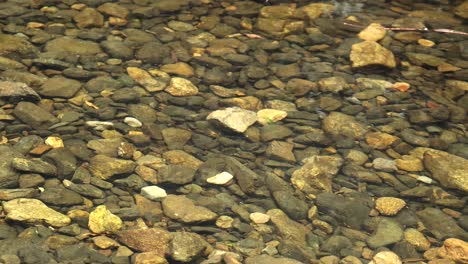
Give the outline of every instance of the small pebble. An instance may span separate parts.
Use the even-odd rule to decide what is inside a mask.
[[[216,226],[220,228],[227,229],[227,228],[231,228],[234,220],[232,217],[223,215],[223,216],[218,217],[218,219],[216,221]]]
[[[45,144],[53,148],[60,148],[64,147],[64,144],[62,139],[58,137],[50,136],[45,140]]]
[[[209,183],[219,185],[224,185],[228,183],[233,179],[233,175],[227,172],[223,172],[211,177],[206,180]]]
[[[369,263],[370,264],[400,264],[402,263],[401,260],[398,255],[391,251],[381,251],[375,255]]]

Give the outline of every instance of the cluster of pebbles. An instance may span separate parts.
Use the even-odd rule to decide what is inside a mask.
[[[468,211],[466,206],[468,186],[468,149],[467,126],[468,94],[468,35],[468,1],[391,1],[345,2],[205,0],[8,0],[0,2],[0,263],[205,263],[247,263],[254,264],[334,263],[468,263]],[[453,30],[444,34],[427,28]]]

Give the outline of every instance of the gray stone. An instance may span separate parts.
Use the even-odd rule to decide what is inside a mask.
[[[238,184],[242,191],[248,194],[252,194],[256,192],[259,187],[263,185],[263,179],[256,173],[243,164],[233,157],[226,157],[225,161],[226,163],[226,170],[234,176]]]
[[[379,222],[375,231],[374,234],[368,237],[367,242],[370,248],[375,249],[381,247],[385,247],[396,243],[400,241],[403,237],[403,230],[398,222],[390,218],[382,218]]]
[[[429,232],[434,235],[437,239],[442,240],[448,238],[458,238],[466,240],[468,239],[468,234],[459,226],[457,224],[455,220],[440,210],[436,208],[427,208],[417,212],[417,215]]]
[[[133,56],[133,50],[126,45],[121,41],[113,40],[105,40],[100,43],[104,50],[110,55],[114,58],[126,60],[131,59]],[[108,4],[113,4],[111,3],[105,3]]]
[[[435,150],[430,150],[425,152],[423,160],[425,168],[431,173],[432,177],[440,182],[442,186],[449,188],[454,188],[466,192],[468,191],[468,160],[459,156],[453,155],[443,151]]]
[[[43,192],[40,193],[39,199],[45,203],[51,205],[61,206],[65,206],[78,205],[83,203],[83,199],[80,195],[75,192],[68,190],[63,187],[46,187]]]
[[[187,198],[183,195],[169,195],[162,201],[163,211],[165,215],[172,219],[181,221],[185,223],[196,223],[210,221],[214,220],[217,216],[217,214],[206,208],[201,206],[196,206],[191,199]]]
[[[0,188],[9,188],[17,186],[18,182],[19,174],[11,165],[12,160],[16,158],[20,158],[24,156],[13,148],[7,145],[0,145]]]
[[[193,260],[197,257],[204,253],[203,252],[209,245],[204,239],[204,238],[199,235],[195,233],[189,232],[175,232],[171,233],[173,237],[171,243],[171,251],[170,255],[173,260],[184,262],[189,262]]]
[[[28,102],[19,102],[13,112],[16,117],[25,123],[37,129],[43,129],[48,127],[58,122],[58,119],[50,113],[42,108],[32,103]]]
[[[172,128],[166,128],[161,131],[164,141],[170,150],[171,149],[182,149],[185,145],[190,139],[193,133],[189,130],[171,127]]]
[[[256,122],[257,118],[256,113],[252,111],[247,110],[236,107],[230,107],[232,108],[227,108],[223,110],[217,110],[211,113],[207,116],[207,120],[216,120],[220,122],[224,126],[236,132],[243,133],[250,126]]]
[[[73,174],[77,168],[77,160],[75,156],[74,156],[72,152],[65,148],[56,148],[49,151],[41,157],[44,161],[48,162],[56,167],[58,175],[62,178]]]
[[[32,101],[38,101],[41,99],[39,95],[39,94],[28,85],[24,83],[20,82],[6,81],[0,81],[0,98],[1,98],[13,101],[27,100]]]
[[[18,158],[14,158],[11,163],[12,166],[16,169],[22,171],[30,172],[48,175],[52,176],[56,176],[57,174],[57,168],[53,165],[40,159],[32,159]]]
[[[325,132],[330,134],[334,136],[340,136],[338,135],[349,137],[354,139],[358,139],[362,138],[367,131],[364,125],[357,121],[354,117],[337,112],[332,112],[324,119],[322,125]]]
[[[58,53],[60,52],[64,52],[71,55],[85,56],[88,55],[95,55],[102,52],[100,48],[99,44],[89,41],[81,40],[68,37],[61,37],[52,40],[46,43],[45,47],[45,51]]]
[[[143,104],[132,104],[128,106],[128,110],[130,115],[136,118],[145,124],[146,123],[154,123],[157,119],[157,113],[154,109],[147,105]]]
[[[53,97],[70,98],[74,96],[78,91],[81,87],[81,83],[75,80],[62,77],[54,77],[49,79],[43,83],[38,92],[43,96],[48,97]]]
[[[273,197],[279,208],[283,210],[289,217],[295,220],[302,220],[307,218],[307,213],[309,208],[306,202],[294,196],[293,192],[285,191],[276,191],[272,193]]]
[[[293,134],[293,132],[287,127],[282,125],[272,124],[271,125],[267,125],[262,127],[260,131],[261,135],[261,139],[264,141],[278,140],[283,139]]]

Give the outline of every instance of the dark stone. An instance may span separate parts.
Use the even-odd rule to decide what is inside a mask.
[[[288,191],[276,191],[272,193],[275,201],[278,205],[280,209],[281,209],[291,218],[295,220],[301,220],[307,218],[307,212],[309,208],[307,204],[304,200],[295,197],[293,193]]]

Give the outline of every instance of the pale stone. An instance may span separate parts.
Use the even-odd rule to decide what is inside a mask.
[[[142,86],[149,92],[155,92],[163,90],[166,86],[166,84],[160,81],[155,79],[146,71],[142,69],[134,67],[127,67],[127,72],[131,78],[135,80],[136,82]]]
[[[219,185],[224,185],[228,183],[232,180],[234,176],[227,172],[222,172],[205,180],[209,183]]]
[[[394,252],[388,251],[382,251],[373,256],[373,257],[369,264],[402,264],[402,262],[398,255],[397,256]]]
[[[257,224],[263,224],[267,223],[270,219],[270,216],[266,214],[257,212],[253,212],[255,213],[251,213],[249,216],[252,221],[253,222]]]
[[[111,238],[104,236],[97,236],[92,239],[93,242],[98,248],[103,249],[114,248],[120,246],[120,244],[115,240]]]
[[[423,161],[415,157],[408,155],[403,155],[402,158],[394,160],[396,161],[396,165],[398,169],[410,172],[417,172],[422,171],[424,170]]]
[[[121,219],[117,216],[113,214],[107,209],[105,205],[101,205],[97,207],[89,215],[89,221],[88,226],[90,230],[94,233],[116,232],[123,228],[123,223]]]
[[[392,197],[379,197],[375,202],[375,207],[382,215],[391,216],[395,215],[402,209],[406,206],[406,202],[403,200],[398,198]]]
[[[141,189],[141,194],[145,197],[151,200],[155,201],[159,201],[167,196],[167,194],[165,190],[157,186],[146,186]]]
[[[7,213],[6,218],[11,220],[23,222],[33,224],[40,224],[45,223],[52,226],[56,227],[60,227],[67,226],[71,221],[70,217],[62,214],[46,206],[42,201],[36,199],[20,198],[5,202],[3,202],[3,210]]]
[[[137,119],[133,117],[125,117],[124,122],[128,125],[132,127],[137,128],[142,126],[142,122]]]
[[[257,122],[261,124],[261,125],[265,125],[279,121],[287,117],[287,112],[281,110],[271,109],[262,109],[257,112]]]
[[[240,133],[242,133],[246,131],[248,127],[255,123],[257,119],[256,113],[255,112],[239,108],[240,107],[232,107],[221,110],[217,110],[211,113],[207,116],[207,120],[216,120],[218,121],[228,128]]]
[[[386,34],[386,30],[381,24],[377,23],[371,23],[370,25],[361,31],[358,35],[359,38],[364,40],[371,41],[376,41],[380,40],[384,38]]]
[[[45,144],[53,148],[60,148],[64,147],[64,145],[63,140],[59,137],[50,136],[45,140]]]
[[[386,133],[378,132],[371,132],[366,134],[365,138],[368,145],[373,148],[378,149],[386,149],[390,147],[395,141],[399,139],[398,137]]]
[[[198,89],[190,80],[178,77],[173,77],[170,82],[168,86],[165,90],[165,91],[174,96],[192,96],[198,94]]]
[[[352,63],[352,67],[355,68],[379,65],[384,66],[390,68],[396,68],[396,61],[392,52],[379,44],[375,42],[371,41],[365,41],[363,42],[352,45],[350,56]]]

